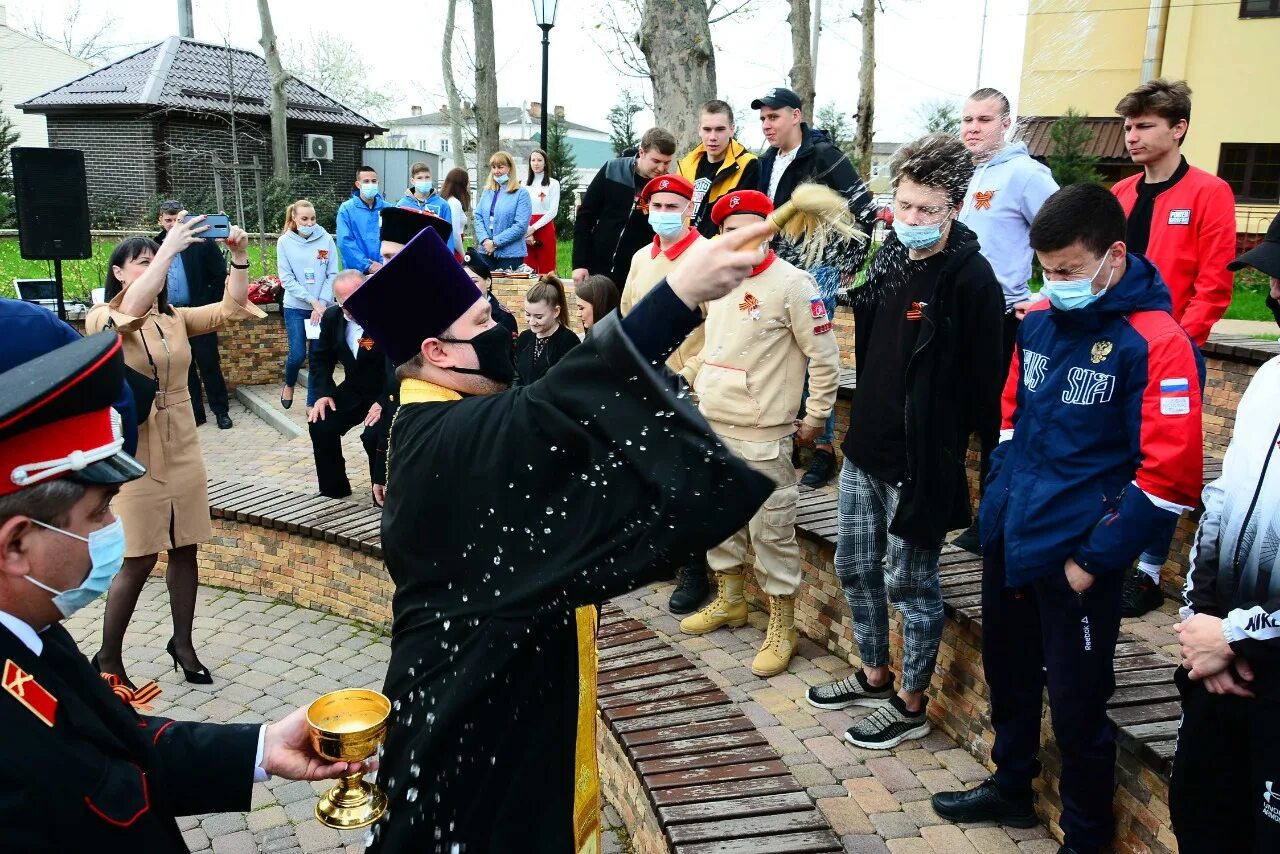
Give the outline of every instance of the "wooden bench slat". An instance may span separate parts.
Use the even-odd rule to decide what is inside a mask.
[[[721,704],[682,710],[648,717],[612,721],[610,725],[613,730],[621,735],[630,732],[660,728],[678,724],[699,723],[730,718],[745,717],[735,704]]]
[[[601,661],[598,669],[600,673],[627,668],[634,665],[653,663],[661,660],[673,658],[683,658],[679,652],[663,644],[662,648],[625,656],[610,660]]]
[[[603,710],[652,701],[669,700],[706,692],[715,685],[704,678],[665,686],[645,688],[598,699],[598,707]]]
[[[598,683],[602,685],[663,673],[693,669],[694,665],[687,659],[683,657],[676,658],[623,668],[598,674]]]
[[[725,765],[711,768],[695,768],[649,775],[644,775],[644,785],[651,793],[662,789],[687,786],[705,783],[724,782],[789,775],[788,767],[778,758],[745,763]]]
[[[767,740],[753,727],[746,731],[732,732],[695,738],[689,738],[628,747],[632,759],[638,762],[645,760],[694,754],[708,754],[719,751],[767,744]]]
[[[740,794],[766,794],[772,792],[801,792],[800,784],[787,772],[787,768],[780,759],[775,761],[772,769],[762,766],[747,766],[743,768],[718,768],[719,773],[729,776],[682,785],[653,785],[653,778],[646,779],[645,783],[654,806],[665,804],[685,804],[694,801],[719,801]],[[768,770],[777,770],[776,774],[762,773]]]
[[[1134,706],[1175,699],[1179,698],[1179,693],[1172,681],[1150,685],[1126,687],[1117,689],[1107,703],[1108,708],[1117,708],[1127,706]]]
[[[642,677],[605,684],[597,686],[597,697],[603,699],[619,694],[624,694],[646,688],[655,688],[697,681],[708,681],[693,667],[683,670],[669,671]]]
[[[1125,707],[1108,710],[1108,716],[1119,726],[1126,726],[1179,719],[1181,715],[1181,702],[1166,702],[1146,705]]]
[[[604,709],[602,715],[611,722],[647,717],[673,712],[730,703],[728,696],[708,681],[706,692],[670,699],[656,700]]]
[[[842,852],[844,848],[832,830],[813,830],[793,833],[764,838],[750,838],[717,842],[701,842],[676,846],[673,854],[826,854],[830,852]]]
[[[609,637],[648,629],[643,623],[630,618],[624,619],[606,622],[602,619],[598,628],[597,637]]]
[[[1147,655],[1131,656],[1114,660],[1113,665],[1114,671],[1118,673],[1126,671],[1165,668],[1173,664],[1172,660],[1163,656],[1152,654]]]
[[[693,822],[707,822],[752,816],[813,810],[812,802],[806,793],[802,791],[718,801],[698,802],[660,807],[657,811],[659,821],[663,826],[673,830],[677,825]]]
[[[623,744],[629,749],[637,749],[647,745],[655,745],[686,740],[699,739],[722,733],[756,732],[754,725],[746,716],[730,716],[722,719],[699,722],[684,723],[620,733]]]
[[[692,769],[706,769],[731,765],[767,762],[778,757],[776,752],[766,744],[732,748],[704,753],[688,754],[681,756],[665,756],[637,762],[637,770],[647,777],[668,772],[685,771]]]
[[[669,649],[669,645],[654,635],[653,636],[635,641],[627,645],[603,648],[598,648],[598,658],[600,662],[606,662],[659,649]]]
[[[1180,723],[1177,719],[1143,724],[1136,724],[1125,727],[1122,731],[1125,735],[1139,742],[1158,741],[1176,737]]]
[[[779,835],[800,831],[830,829],[823,815],[812,809],[805,811],[749,816],[692,824],[677,825],[669,828],[666,833],[673,844],[706,841],[718,842],[751,837],[768,837],[749,841],[766,844]]]
[[[1155,668],[1147,670],[1126,671],[1115,674],[1116,688],[1143,685],[1153,685],[1171,682],[1176,668],[1170,666],[1162,668]]]
[[[653,632],[646,629],[597,637],[597,647],[602,650],[625,645],[656,636]]]

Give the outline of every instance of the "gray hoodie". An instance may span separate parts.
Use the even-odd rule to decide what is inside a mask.
[[[1032,266],[1032,252],[1029,242],[1030,224],[1046,199],[1059,189],[1047,167],[1031,158],[1024,142],[1006,144],[991,160],[976,166],[959,218],[978,235],[981,253],[991,265],[1004,291],[1006,308],[1030,297],[1029,282]]]
[[[280,237],[277,244],[278,275],[284,290],[284,308],[312,310],[312,300],[319,300],[328,305],[334,303],[333,282],[340,269],[334,240],[323,227],[317,224],[309,238],[305,238],[291,228]]]

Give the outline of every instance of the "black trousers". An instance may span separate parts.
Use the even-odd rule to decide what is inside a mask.
[[[1000,790],[1010,796],[1025,795],[1040,772],[1039,754],[1043,691],[1047,685],[1054,735],[1062,757],[1060,793],[1066,845],[1081,853],[1102,849],[1111,840],[1114,830],[1112,810],[1115,768],[1115,728],[1106,714],[1106,704],[1114,690],[1113,656],[1120,624],[1122,573],[1097,576],[1092,587],[1081,595],[1071,589],[1063,571],[1021,588],[1006,588],[1002,540],[997,540],[984,553],[983,591],[983,665],[991,702],[991,718],[996,737],[991,756],[997,767],[995,780]]]
[[[1177,669],[1174,679],[1182,695],[1183,710],[1170,786],[1170,811],[1181,854],[1216,854],[1221,851],[1236,854],[1273,854],[1280,849],[1280,702],[1210,694],[1201,682],[1193,682],[1184,668]]]
[[[199,421],[205,417],[204,405],[201,392],[201,379],[208,398],[209,407],[215,415],[228,414],[228,392],[220,365],[217,332],[212,332],[189,339],[192,356],[188,379],[189,390],[193,409]]]
[[[332,498],[344,498],[353,494],[347,474],[341,443],[342,437],[353,428],[362,424],[373,401],[358,401],[353,404],[327,411],[323,420],[309,424],[320,494]],[[380,449],[385,447],[385,437],[393,412],[384,407],[383,415],[376,424],[363,430],[361,440],[369,460],[372,483],[384,482],[383,472],[379,471],[381,461],[386,461]]]

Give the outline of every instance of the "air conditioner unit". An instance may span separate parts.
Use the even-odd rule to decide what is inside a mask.
[[[302,160],[320,160],[329,161],[333,160],[333,139],[332,135],[307,134],[303,135],[303,145]]]

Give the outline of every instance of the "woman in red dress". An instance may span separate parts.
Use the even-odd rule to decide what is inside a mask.
[[[525,263],[540,275],[556,273],[557,262],[556,239],[554,221],[559,208],[560,185],[558,180],[549,176],[547,169],[548,159],[545,150],[535,149],[530,155],[525,189],[530,198],[532,211],[526,238],[528,248]]]

